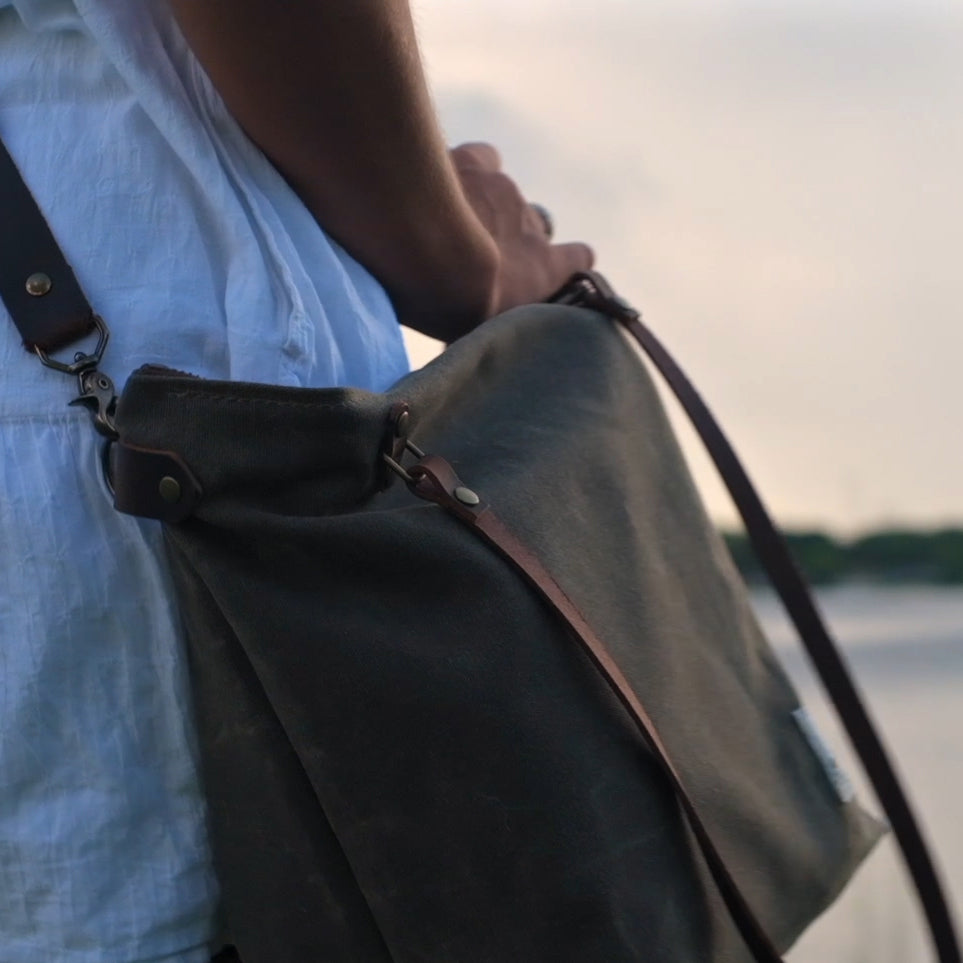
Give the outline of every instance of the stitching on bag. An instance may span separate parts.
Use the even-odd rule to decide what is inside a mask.
[[[245,397],[244,396],[220,395],[213,396],[203,392],[184,390],[184,391],[171,391],[168,396],[180,399],[202,399],[215,404],[221,404],[234,403],[248,405],[255,404],[261,406],[312,408],[320,410],[338,410],[347,409],[351,407],[348,403],[328,404],[306,400],[283,400]]]

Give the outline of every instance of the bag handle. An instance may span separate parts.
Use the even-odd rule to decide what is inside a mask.
[[[635,310],[617,297],[604,279],[591,272],[573,279],[570,295],[616,319],[640,345],[674,393],[701,438],[737,508],[754,549],[795,628],[863,766],[895,836],[927,920],[938,959],[943,963],[960,963],[961,954],[950,910],[937,872],[912,809],[876,727],[864,703],[843,656],[833,640],[783,536],[779,532],[728,439],[690,380]]]

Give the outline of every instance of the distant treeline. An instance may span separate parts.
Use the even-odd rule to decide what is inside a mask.
[[[963,584],[963,529],[948,529],[926,532],[894,529],[876,532],[851,540],[838,540],[820,531],[787,532],[786,537],[797,563],[813,583],[823,585],[849,581],[866,581],[896,583]],[[744,534],[724,533],[724,537],[739,568],[749,581],[763,581],[764,577],[751,547]]]

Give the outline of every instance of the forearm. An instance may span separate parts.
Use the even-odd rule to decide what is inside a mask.
[[[445,149],[425,83],[406,0],[171,0],[171,6],[186,38],[236,119],[282,172],[321,225],[384,283],[403,321],[441,338],[483,319],[491,309],[498,252],[466,200]]]

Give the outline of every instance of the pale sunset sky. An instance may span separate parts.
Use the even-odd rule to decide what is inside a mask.
[[[592,242],[603,270],[677,355],[719,416],[778,520],[792,526],[821,525],[847,535],[881,524],[963,524],[963,269],[963,191],[963,6],[935,0],[674,0],[413,0],[422,49],[448,140],[492,140],[527,195],[553,210],[560,238]],[[728,524],[734,516],[710,469],[686,435],[686,448],[713,517]],[[430,356],[420,341],[412,349],[416,364]]]

